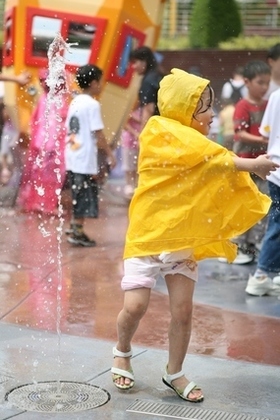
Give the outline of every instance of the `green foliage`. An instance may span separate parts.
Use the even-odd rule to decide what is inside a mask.
[[[218,48],[222,50],[267,50],[273,45],[279,42],[279,37],[273,37],[251,36],[239,36],[239,37],[223,42],[219,43]],[[159,39],[157,47],[158,50],[164,50],[179,51],[191,49],[189,39],[187,35],[181,35],[171,38],[166,36]]]
[[[248,37],[240,36],[229,41],[219,43],[219,48],[223,50],[268,50],[272,46],[279,42],[279,37],[264,37],[256,35],[254,36],[246,36]]]
[[[167,36],[160,37],[157,45],[157,49],[162,50],[173,50],[171,51],[190,49],[190,45],[189,38],[187,35],[178,35],[174,37],[165,37]]]
[[[189,36],[191,48],[214,48],[218,46],[220,42],[229,40],[230,39],[239,36],[242,31],[242,22],[238,6],[235,0],[195,0],[193,6],[192,15],[191,15]]]

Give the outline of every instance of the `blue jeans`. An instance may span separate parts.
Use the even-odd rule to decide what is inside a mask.
[[[251,247],[261,243],[264,237],[267,227],[267,223],[268,219],[266,215],[265,217],[258,222],[248,230],[232,241],[236,243],[241,247],[248,248],[250,249]],[[268,180],[263,180],[256,175],[250,174],[252,179],[260,191],[264,194],[269,194],[268,187]]]
[[[260,253],[258,263],[256,267],[267,273],[280,273],[280,187],[273,183],[268,181],[268,185],[271,199],[272,199],[272,203],[268,215],[268,223],[262,246]]]

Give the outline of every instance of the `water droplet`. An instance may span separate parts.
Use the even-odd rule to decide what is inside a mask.
[[[39,196],[43,196],[45,193],[45,188],[44,190],[43,186],[37,187],[36,185],[35,188]]]

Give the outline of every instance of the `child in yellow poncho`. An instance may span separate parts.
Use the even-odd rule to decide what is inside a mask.
[[[263,155],[255,159],[245,159],[239,158],[221,146],[206,138],[214,115],[213,108],[214,94],[208,80],[187,73],[178,69],[174,69],[161,80],[158,96],[158,104],[160,115],[150,118],[140,136],[139,175],[139,183],[131,203],[129,213],[129,221],[124,254],[124,276],[122,280],[122,287],[125,291],[124,306],[118,317],[118,341],[113,350],[114,358],[114,366],[111,370],[114,384],[120,389],[130,389],[134,384],[134,375],[130,364],[131,350],[131,341],[140,321],[148,307],[151,290],[160,274],[165,279],[170,299],[169,358],[162,381],[185,400],[193,402],[203,401],[202,390],[193,382],[187,380],[182,369],[191,334],[192,304],[194,288],[197,277],[197,260],[205,258],[223,256],[232,262],[236,255],[236,246],[230,242],[230,238],[237,236],[252,226],[268,212],[270,201],[268,197],[260,193],[251,179],[248,172],[253,172],[263,178],[279,166]]]

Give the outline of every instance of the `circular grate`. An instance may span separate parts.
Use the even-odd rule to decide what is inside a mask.
[[[28,384],[17,387],[7,393],[5,399],[10,403],[18,408],[26,411],[47,412],[57,413],[82,411],[92,409],[106,404],[110,399],[110,394],[105,390],[97,386],[76,382],[63,382],[39,382],[35,384]]]

